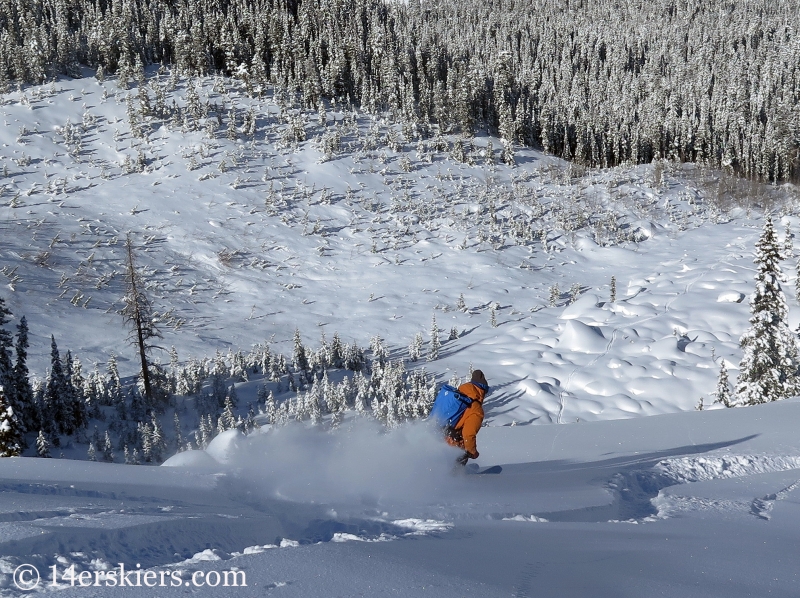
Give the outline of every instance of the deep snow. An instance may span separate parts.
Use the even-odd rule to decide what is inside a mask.
[[[196,570],[242,569],[249,583],[235,595],[638,596],[795,596],[800,446],[796,432],[798,400],[745,409],[693,411],[700,401],[710,408],[721,359],[735,380],[753,280],[753,248],[763,221],[752,207],[785,190],[752,187],[757,196],[727,211],[717,203],[700,167],[668,168],[660,185],[649,166],[585,172],[531,150],[520,150],[516,169],[459,164],[438,152],[428,164],[408,142],[399,153],[387,148],[360,151],[352,126],[343,153],[323,162],[314,140],[282,148],[277,105],[261,99],[258,142],[205,139],[204,133],[155,128],[146,144],[130,137],[125,119],[125,93],[87,77],[7,94],[1,106],[0,159],[10,173],[0,180],[0,283],[12,312],[30,321],[32,370],[44,376],[51,333],[89,365],[117,351],[124,375],[136,370],[119,318],[122,239],[131,232],[165,326],[164,346],[175,345],[183,359],[264,342],[287,353],[295,327],[312,346],[323,331],[366,346],[373,335],[382,335],[395,358],[403,358],[416,332],[426,337],[434,314],[443,339],[454,325],[460,338],[444,342],[439,360],[416,362],[443,381],[479,366],[491,382],[478,470],[451,475],[453,453],[422,423],[384,433],[367,420],[349,417],[335,433],[296,425],[243,437],[228,431],[204,451],[181,453],[160,467],[21,458],[0,460],[0,595],[18,595],[10,577],[20,563],[95,571],[117,565]],[[64,595],[152,594],[152,589],[73,588]],[[120,163],[142,149],[149,172],[123,175]],[[386,135],[386,123],[358,116],[361,137]],[[514,223],[548,231],[547,240],[514,239]],[[66,121],[85,124],[80,147],[62,140]],[[786,261],[791,324],[800,322],[792,291],[794,259]],[[600,216],[609,219],[567,233],[557,223]],[[779,215],[778,233],[798,222],[788,204]],[[606,245],[614,219],[628,239]],[[238,385],[243,403],[255,396],[256,381]],[[226,102],[251,103],[226,82]],[[182,588],[157,591],[219,594],[219,589]],[[398,166],[403,154],[413,162],[408,174]],[[617,280],[617,301],[610,301],[610,277]],[[549,307],[550,288],[557,283],[561,292]],[[330,124],[350,116],[331,110]],[[175,96],[181,103],[187,82],[182,80]],[[577,301],[569,299],[571,285],[580,285]],[[498,327],[488,323],[496,303]],[[462,292],[468,309],[455,309]],[[309,123],[311,138],[323,130]]]

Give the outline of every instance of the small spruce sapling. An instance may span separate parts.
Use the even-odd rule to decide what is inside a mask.
[[[560,290],[557,283],[551,286],[549,290],[549,303],[550,307],[556,307],[559,299],[560,299]]]
[[[579,283],[574,283],[570,288],[570,302],[573,303],[577,300],[581,292],[581,287]]]
[[[730,388],[727,370],[724,359],[721,359],[721,364],[717,383],[715,403],[719,403],[727,407],[732,407]]]
[[[617,296],[617,284],[616,277],[612,275],[610,283],[610,302],[612,303],[616,302]]]
[[[44,458],[51,458],[50,449],[50,444],[46,436],[42,430],[40,430],[37,437],[36,444],[37,453],[39,457]]]

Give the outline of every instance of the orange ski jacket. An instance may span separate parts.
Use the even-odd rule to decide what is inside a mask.
[[[486,394],[486,389],[473,382],[469,382],[461,385],[458,389],[459,392],[473,399],[473,401],[463,414],[454,427],[454,429],[461,432],[462,441],[456,445],[463,449],[470,454],[477,454],[477,449],[476,436],[482,425],[484,417],[484,413],[482,404]]]

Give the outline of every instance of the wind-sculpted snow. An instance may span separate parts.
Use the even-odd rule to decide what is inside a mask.
[[[731,455],[724,456],[687,457],[665,460],[657,464],[655,469],[679,483],[685,483],[730,478],[750,476],[763,473],[800,469],[800,456],[766,455]]]

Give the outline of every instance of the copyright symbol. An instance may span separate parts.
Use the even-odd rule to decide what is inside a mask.
[[[22,564],[16,568],[13,574],[13,579],[15,584],[20,590],[27,591],[35,589],[39,584],[40,580],[40,576],[39,572],[35,566],[28,564]]]

